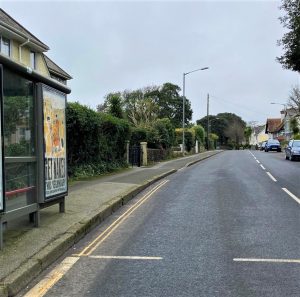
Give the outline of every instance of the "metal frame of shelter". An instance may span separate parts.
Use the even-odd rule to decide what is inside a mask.
[[[40,209],[59,203],[59,211],[64,213],[65,207],[65,197],[68,193],[67,180],[66,135],[66,130],[60,132],[64,135],[63,148],[63,154],[59,157],[51,159],[47,154],[45,135],[45,100],[52,100],[59,103],[61,107],[61,111],[60,115],[66,127],[65,119],[66,97],[71,91],[67,86],[51,78],[46,77],[31,69],[16,63],[10,59],[0,54],[0,125],[1,136],[0,147],[0,245],[0,250],[3,246],[3,234],[4,228],[8,221],[18,218],[25,215],[29,215],[29,219],[33,222],[35,227],[39,227],[40,217]],[[34,134],[36,152],[35,156],[14,157],[14,162],[18,162],[21,164],[27,162],[33,162],[35,168],[36,178],[35,182],[37,186],[28,186],[10,191],[5,190],[5,165],[10,162],[9,158],[5,158],[4,149],[4,131],[3,127],[7,124],[4,121],[4,94],[3,90],[4,86],[3,74],[5,69],[31,82],[33,86],[33,94],[34,106],[33,110],[35,121],[35,136]],[[11,209],[7,209],[6,204],[6,198],[15,195],[26,195],[31,191],[35,191],[35,202]],[[59,189],[48,190],[51,185],[51,180],[46,179],[57,177],[61,180],[56,180],[54,184],[62,185]]]

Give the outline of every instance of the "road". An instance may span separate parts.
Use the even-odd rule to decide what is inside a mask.
[[[253,151],[254,156],[262,163],[266,170],[272,172],[273,176],[277,179],[279,184],[290,189],[296,196],[300,197],[300,189],[299,185],[300,181],[300,161],[291,161],[285,160],[285,153],[270,152],[266,153],[262,151]]]
[[[184,168],[177,173],[158,183],[137,197],[84,239],[60,261],[51,275],[46,278],[41,277],[40,289],[47,297],[68,296],[122,296],[126,297],[141,296],[231,296],[300,296],[300,201],[296,201],[300,196],[299,178],[300,162],[287,162],[281,154],[252,151],[227,151],[188,168]],[[33,290],[28,296],[38,296]]]

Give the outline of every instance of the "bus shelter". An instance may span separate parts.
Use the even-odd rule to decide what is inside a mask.
[[[68,191],[67,174],[66,120],[65,116],[66,108],[66,97],[71,91],[67,86],[49,77],[46,77],[3,56],[0,56],[0,129],[1,133],[0,158],[0,250],[3,245],[3,228],[9,221],[28,214],[30,219],[38,228],[40,218],[39,213],[40,209],[58,202],[60,211],[64,212],[64,201]]]

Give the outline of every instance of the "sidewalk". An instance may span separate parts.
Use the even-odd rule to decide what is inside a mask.
[[[189,166],[218,153],[222,151],[212,151],[156,164],[152,167],[133,168],[123,173],[113,175],[93,180],[77,182],[69,188],[69,194],[66,200],[66,212],[62,214],[58,210],[58,204],[48,208],[41,210],[41,223],[39,228],[34,228],[28,221],[27,216],[15,222],[10,222],[7,229],[4,234],[4,248],[0,253],[0,297],[14,296],[20,290],[26,286],[31,280],[37,276],[60,256],[78,241],[94,227],[137,194],[151,184],[185,166]]]

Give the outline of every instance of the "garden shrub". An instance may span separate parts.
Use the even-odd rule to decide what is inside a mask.
[[[146,142],[147,140],[147,129],[142,127],[134,127],[133,129],[132,127],[131,141],[131,145],[140,145],[140,142]]]
[[[195,132],[192,130],[194,129],[185,129],[185,147],[186,151],[190,152],[194,146],[195,144]],[[182,142],[182,135],[183,129],[181,128],[179,128],[175,130],[176,136],[176,140],[177,144],[181,144]]]
[[[102,173],[111,171],[119,167],[124,166],[125,161],[126,140],[130,139],[131,130],[128,122],[122,119],[117,118],[110,115],[94,111],[88,107],[77,103],[68,103],[66,112],[67,126],[68,156],[68,168],[69,176],[77,177],[97,175]]]
[[[155,121],[154,126],[155,130],[157,131],[158,137],[159,146],[164,149],[168,149],[172,147],[174,145],[175,139],[175,130],[170,120],[171,119],[164,118],[163,119],[159,119]]]

